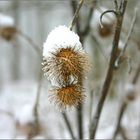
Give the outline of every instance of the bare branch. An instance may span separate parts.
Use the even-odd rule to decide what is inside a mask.
[[[120,108],[119,114],[116,127],[113,135],[113,140],[115,140],[117,135],[119,132],[121,128],[121,121],[125,112],[126,108],[127,110],[128,104],[128,103],[126,99],[124,99],[122,104]],[[140,64],[139,64],[133,79],[132,82],[133,86],[134,85],[137,83],[139,75],[140,75]],[[134,93],[133,94],[132,92],[133,96],[135,96]]]
[[[62,113],[62,115],[67,126],[69,132],[71,136],[71,137],[73,140],[76,139],[73,132],[71,125],[66,114],[67,113]]]
[[[42,78],[42,70],[41,68],[39,75],[38,84],[37,91],[36,98],[34,106],[34,114],[36,122],[38,123],[38,119],[39,121],[38,116],[38,109],[40,98],[41,92]]]
[[[136,84],[138,80],[140,73],[140,62],[138,66],[138,67],[134,76],[133,81],[132,79],[132,84]]]
[[[113,10],[107,10],[103,12],[100,17],[100,23],[101,29],[104,25],[104,23],[102,21],[103,16],[108,13],[112,13],[117,16],[117,12]]]
[[[73,15],[74,15],[77,8],[77,4],[78,5],[76,0],[71,0],[71,4]],[[80,14],[77,18],[76,23],[76,29],[78,34],[79,34],[81,33],[80,28]]]
[[[128,43],[131,37],[131,35],[133,31],[136,20],[137,13],[137,9],[135,9],[134,15],[130,28],[129,32],[125,41],[124,46],[121,52],[116,61],[116,65],[118,69],[120,62],[120,61],[125,52],[126,49],[128,45]]]
[[[113,138],[111,139],[115,140],[117,135],[120,130],[121,122],[126,109],[128,104],[127,104],[126,100],[124,98],[125,101],[123,101],[122,105],[121,105],[119,113],[117,122],[116,126],[113,136]]]
[[[80,0],[79,4],[76,10],[73,18],[69,28],[70,28],[71,31],[78,17],[79,13],[80,10],[83,4],[84,0]]]
[[[101,96],[99,100],[95,114],[95,115],[91,124],[90,133],[90,138],[93,139],[95,138],[95,136],[97,129],[99,121],[103,106],[109,90],[113,77],[114,66],[117,56],[118,43],[119,43],[120,36],[122,25],[124,15],[127,3],[127,0],[122,0],[123,8],[121,12],[120,10],[117,14],[117,20],[115,33],[114,37],[112,50],[110,60],[109,66],[103,87],[101,92]]]
[[[83,106],[81,103],[77,109],[77,117],[78,121],[77,119],[78,123],[78,127],[79,131],[78,130],[79,139],[83,139]]]
[[[82,36],[85,36],[89,33],[90,29],[90,24],[93,13],[94,10],[97,2],[97,0],[92,0],[91,7],[89,11],[88,17],[87,20],[84,31],[81,32]]]

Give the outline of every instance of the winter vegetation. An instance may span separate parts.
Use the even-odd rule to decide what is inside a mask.
[[[140,139],[140,84],[140,30],[139,26],[140,22],[140,16],[139,12],[140,0],[48,0],[42,1],[30,0],[26,1],[12,0],[8,1],[0,1],[0,93],[0,139],[95,139],[127,140],[132,139]]]

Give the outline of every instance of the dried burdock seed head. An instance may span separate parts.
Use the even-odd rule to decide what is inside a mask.
[[[100,17],[102,13],[108,10],[106,7],[100,7],[99,9],[95,9],[93,15],[91,22],[91,26],[93,26],[94,30],[97,30],[97,34],[102,38],[106,38],[113,34],[115,27],[114,29],[115,23],[116,18],[114,14],[110,13],[107,13],[103,16],[102,21],[102,28],[101,26]]]
[[[9,41],[14,38],[16,32],[16,28],[14,27],[6,27],[2,29],[1,28],[0,33],[1,37],[8,41]]]
[[[70,47],[66,48],[63,48],[59,50],[58,49],[54,55],[53,53],[53,57],[49,57],[48,59],[44,61],[43,66],[43,70],[44,72],[47,76],[50,81],[55,81],[62,85],[63,85],[68,82],[72,82],[72,81],[77,79],[81,76],[84,77],[86,73],[89,69],[89,63],[87,55],[84,53],[75,51],[75,49]]]
[[[77,84],[73,84],[65,87],[61,87],[55,88],[51,90],[50,101],[53,101],[61,110],[65,110],[65,109],[78,106],[81,102],[82,104],[85,98],[85,95],[83,93],[83,88]]]
[[[104,23],[102,28],[99,24],[98,27],[98,31],[100,36],[102,37],[106,37],[110,36],[113,32],[113,24],[110,24]]]
[[[85,73],[88,71],[89,67],[89,63],[87,55],[83,49],[81,43],[80,43],[78,35],[71,31],[70,30],[70,29],[65,26],[60,26],[56,28],[49,34],[47,39],[43,47],[43,58],[44,56],[43,69],[45,75],[46,75],[53,85],[58,85],[65,86],[71,83],[77,79],[79,79],[80,76],[84,77]]]
[[[0,36],[8,41],[12,39],[14,36],[16,32],[15,24],[14,23],[14,19],[11,17],[0,13]]]

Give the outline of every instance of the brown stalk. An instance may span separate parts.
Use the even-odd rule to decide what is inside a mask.
[[[90,131],[90,138],[93,139],[95,138],[95,136],[99,122],[99,121],[103,107],[104,103],[108,93],[113,77],[114,66],[117,56],[118,42],[119,44],[121,30],[122,26],[123,19],[127,3],[127,0],[122,0],[120,5],[120,9],[117,13],[116,17],[117,19],[115,33],[113,41],[113,45],[111,55],[108,69],[103,87],[101,92],[101,96],[98,103],[96,110],[95,115],[91,124]]]
[[[70,25],[70,29],[71,31],[78,17],[79,13],[80,10],[83,4],[84,0],[80,0],[79,4],[75,12],[74,16]],[[73,3],[75,2],[72,0],[72,4]]]
[[[121,128],[120,127],[121,122],[126,109],[128,104],[129,103],[125,101],[127,100],[123,101],[123,102],[120,108],[119,114],[118,117],[119,115],[117,122],[116,128],[114,132],[113,137],[112,139],[115,140],[117,135]]]
[[[121,127],[121,122],[123,118],[123,116],[128,106],[128,102],[125,101],[127,100],[123,100],[123,102],[120,108],[119,114],[118,117],[117,123],[113,136],[113,140],[115,140],[117,135],[121,129],[122,125]],[[132,84],[135,85],[137,83],[139,75],[140,75],[140,64],[139,64],[133,79],[132,80]]]
[[[77,32],[80,38],[81,43],[83,44],[84,39],[89,32],[90,30],[90,23],[94,8],[95,8],[96,0],[92,0],[92,5],[89,11],[87,22],[85,26],[85,30],[84,28],[83,33],[80,29],[80,21],[79,17],[80,17],[79,11],[82,6],[82,5],[84,1],[85,0],[81,0],[79,3],[78,8],[77,5],[77,1],[75,0],[71,0],[71,5],[74,15],[74,17],[71,23],[70,27],[71,31],[73,27],[76,22],[76,26]],[[79,139],[83,139],[84,135],[83,137],[83,106],[81,103],[77,109],[77,115],[78,127],[78,131]],[[83,79],[81,75],[79,82],[80,81],[79,85],[80,83],[81,87],[83,84],[82,79]]]
[[[72,139],[75,140],[76,139],[73,132],[71,125],[66,113],[62,113],[63,118],[67,126],[67,127]]]
[[[119,66],[121,59],[124,55],[126,49],[128,45],[128,43],[131,37],[134,27],[134,26],[136,22],[137,13],[137,9],[135,9],[134,16],[131,24],[130,29],[125,41],[122,51],[121,51],[119,56],[118,57],[116,61],[117,65],[118,66]]]

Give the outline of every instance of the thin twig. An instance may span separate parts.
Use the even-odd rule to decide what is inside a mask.
[[[123,139],[124,140],[128,140],[128,137],[127,137],[125,128],[122,126],[120,126],[120,130],[119,131]]]
[[[94,10],[97,2],[97,0],[92,0],[91,7],[89,11],[89,12],[87,20],[84,31],[81,32],[82,36],[85,36],[89,33],[90,29],[90,24]]]
[[[138,80],[140,73],[140,62],[138,66],[138,67],[134,76],[133,81],[132,79],[132,84],[136,84]]]
[[[120,129],[120,125],[124,114],[128,104],[127,104],[126,100],[124,98],[125,101],[123,101],[122,105],[121,105],[119,113],[116,127],[114,132],[113,137],[112,139],[115,140],[118,133]]]
[[[130,36],[130,40],[138,46],[138,48],[140,47],[136,44],[139,44],[139,41],[132,36]],[[127,33],[127,28],[126,30],[123,26],[122,31],[125,35],[129,33]],[[104,12],[100,7],[99,7],[97,7],[100,13],[101,11],[101,13]],[[108,15],[106,15],[106,18],[109,20],[111,20],[111,17]]]
[[[128,106],[128,102],[125,101],[127,100],[123,100],[123,102],[119,112],[119,114],[116,127],[114,132],[113,139],[114,140],[116,137],[121,128],[121,121],[123,117],[123,115],[125,112]],[[135,85],[137,83],[139,75],[140,75],[140,63],[136,71],[136,72],[132,81],[132,84]]]
[[[81,8],[84,1],[85,0],[80,0],[78,7],[77,6],[77,2],[74,0],[71,1],[72,10],[73,8],[73,13],[75,13],[72,21],[70,25],[70,29],[71,31],[73,27],[76,22],[76,26],[77,32],[80,38],[81,43],[83,44],[83,39],[80,29],[80,21],[78,20],[77,19],[79,15],[79,12]],[[78,131],[79,139],[83,139],[83,106],[81,103],[77,109],[77,115],[78,127]],[[78,81],[81,81],[80,85],[82,85],[82,79]]]
[[[118,4],[117,0],[114,0],[115,8],[116,12],[118,9]]]
[[[78,128],[79,130],[78,131],[79,139],[83,139],[83,106],[81,103],[77,109],[77,117],[78,121],[77,119],[78,123]]]
[[[71,31],[76,21],[79,14],[79,12],[83,4],[84,0],[80,0],[79,4],[76,10],[72,21],[69,28],[70,28]]]
[[[71,4],[73,15],[75,14],[77,7],[78,4],[76,0],[71,0]],[[76,29],[78,34],[81,34],[80,27],[80,14],[77,18],[75,25],[76,23]]]
[[[75,138],[71,125],[66,114],[67,113],[62,113],[62,115],[67,126],[67,127],[72,139],[74,140]]]
[[[131,37],[134,27],[136,21],[137,13],[137,9],[135,9],[134,16],[131,24],[130,29],[125,41],[124,46],[121,52],[116,61],[116,65],[118,68],[122,57],[123,56],[128,45],[128,43]]]
[[[42,51],[40,47],[35,44],[31,38],[20,30],[18,30],[17,33],[27,41],[28,41],[28,42],[33,48],[35,50],[39,57],[42,57],[41,53]]]
[[[37,89],[36,98],[33,110],[34,115],[35,119],[35,122],[38,127],[39,123],[39,119],[38,110],[40,98],[41,93],[42,79],[42,70],[41,68],[39,75],[38,81],[38,85]]]
[[[92,90],[90,91],[90,95],[89,108],[89,129],[90,131],[90,126],[92,119],[92,115],[93,105],[94,99],[93,101],[94,94],[94,90]]]
[[[122,0],[123,4],[122,2],[123,6],[122,7],[123,9],[117,13],[117,17],[116,28],[113,42],[113,46],[111,54],[109,66],[103,87],[101,92],[101,96],[99,100],[99,102],[96,109],[95,115],[91,124],[90,133],[90,138],[93,139],[95,138],[95,136],[97,129],[100,117],[103,107],[104,103],[108,93],[113,77],[114,66],[117,56],[118,42],[119,44],[121,30],[122,26],[123,19],[127,3],[127,0]]]

